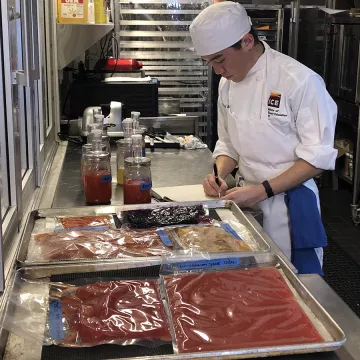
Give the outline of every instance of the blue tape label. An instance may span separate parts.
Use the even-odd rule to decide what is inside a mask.
[[[237,233],[230,225],[231,224],[223,223],[221,225],[225,231],[234,236],[236,239],[241,240],[241,238]]]
[[[241,262],[239,258],[226,258],[222,259],[206,260],[200,261],[186,262],[177,264],[179,270],[183,270],[204,269],[226,267],[239,266]]]
[[[103,183],[108,183],[112,181],[112,176],[113,175],[110,174],[102,176],[101,181]]]
[[[151,189],[152,187],[152,182],[150,181],[148,182],[142,182],[140,185],[140,190],[144,191],[147,190]]]
[[[52,338],[56,340],[63,340],[64,338],[64,334],[62,322],[62,309],[60,300],[54,300],[50,302],[49,311],[50,333]]]
[[[157,234],[158,234],[161,240],[164,245],[169,247],[173,246],[172,242],[170,240],[166,231],[162,229],[158,230],[157,229]]]
[[[60,232],[80,231],[105,231],[109,230],[109,226],[103,225],[105,226],[98,226],[90,227],[92,226],[84,227],[76,227],[67,229],[61,228],[56,228],[55,227],[54,232],[62,233]]]

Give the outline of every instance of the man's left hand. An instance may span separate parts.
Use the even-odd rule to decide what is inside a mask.
[[[256,186],[240,187],[236,187],[227,191],[224,197],[221,198],[221,200],[232,200],[241,207],[253,207],[258,203],[266,199],[267,195],[265,189],[261,184]]]

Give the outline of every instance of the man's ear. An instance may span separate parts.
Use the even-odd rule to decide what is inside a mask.
[[[245,35],[244,36],[242,39],[242,49],[245,51],[249,51],[253,48],[255,44],[254,37],[249,33]]]

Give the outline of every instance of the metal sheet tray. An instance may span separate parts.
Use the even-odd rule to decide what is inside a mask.
[[[236,220],[245,226],[259,250],[251,252],[236,252],[236,256],[240,257],[252,255],[262,254],[270,252],[270,245],[255,227],[251,223],[237,205],[231,201],[203,201],[174,203],[157,203],[142,205],[107,206],[89,207],[82,207],[67,209],[55,209],[57,208],[35,210],[30,213],[22,236],[20,249],[17,258],[18,264],[22,267],[29,266],[33,266],[61,264],[68,267],[70,272],[76,271],[79,263],[87,263],[95,265],[100,263],[103,264],[117,262],[121,261],[129,266],[137,264],[155,265],[162,263],[162,258],[159,256],[143,257],[122,259],[81,259],[65,260],[43,261],[28,261],[27,256],[35,223],[40,219],[53,218],[57,216],[78,216],[108,214],[117,214],[123,211],[149,209],[154,209],[164,207],[202,205],[206,206],[210,209],[215,209],[217,213],[222,220]],[[189,255],[179,254],[176,255],[176,259],[189,258]],[[234,256],[234,253],[222,253],[220,257],[227,256]],[[197,255],[192,254],[192,258],[196,258]],[[213,257],[214,253],[208,255]]]
[[[214,359],[218,360],[263,357],[282,355],[304,354],[317,352],[334,351],[343,345],[346,341],[346,337],[343,331],[313,296],[300,280],[291,270],[284,260],[277,255],[267,254],[265,256],[259,255],[253,257],[251,261],[256,260],[257,266],[275,266],[282,271],[283,276],[306,313],[320,333],[326,340],[320,343],[267,347],[222,351],[216,351],[200,353],[194,353],[148,356],[139,357],[137,356],[129,357],[128,360],[162,360],[199,359]],[[20,269],[18,271],[21,276],[26,279],[33,280],[49,277],[59,270],[55,267],[51,266],[47,267],[38,267],[34,266]],[[80,264],[82,272],[93,271],[92,265],[87,264]],[[110,270],[118,269],[118,265],[114,264],[107,264],[103,269]],[[249,258],[242,258],[241,260],[246,265]],[[152,269],[149,274],[154,275]],[[140,274],[143,278],[144,273]],[[120,347],[118,352],[121,353]]]

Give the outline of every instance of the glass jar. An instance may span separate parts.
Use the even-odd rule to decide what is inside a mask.
[[[112,179],[110,161],[108,152],[102,151],[88,151],[84,156],[84,164],[83,168],[84,176],[84,194],[85,200],[88,205],[103,205],[110,204],[112,193],[112,187],[111,183]]]
[[[151,190],[152,186],[151,169],[151,160],[148,158],[143,157],[139,158],[125,158],[124,181],[124,204],[142,204],[151,203]]]
[[[81,167],[81,180],[82,188],[84,188],[84,170],[85,154],[92,150],[92,144],[84,144],[82,147]]]
[[[117,141],[117,182],[120,186],[124,184],[124,162],[126,158],[132,157],[132,144],[131,139],[121,139]]]

